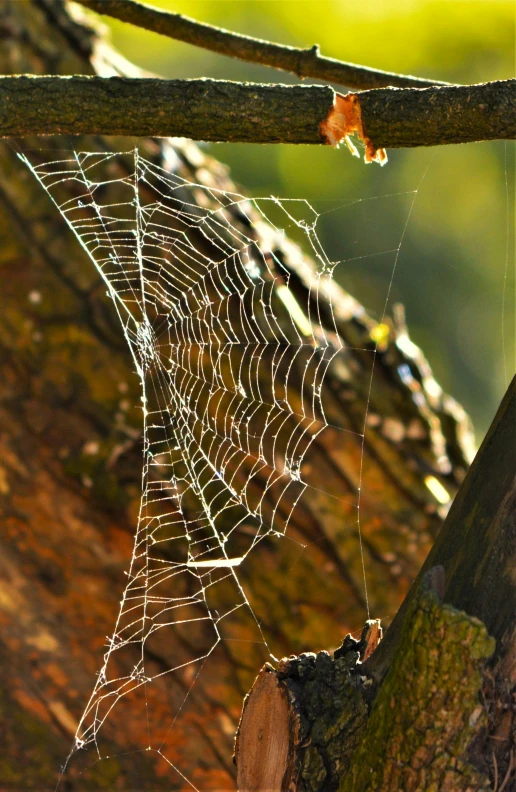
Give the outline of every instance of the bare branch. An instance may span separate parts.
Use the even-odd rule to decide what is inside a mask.
[[[0,78],[0,136],[70,134],[96,134],[165,137],[181,136],[198,140],[267,143],[325,143],[319,126],[333,108],[336,93],[328,86],[278,86],[230,82],[205,79],[189,80],[170,80],[112,77],[108,78],[84,76],[62,77],[41,77],[26,75]]]
[[[514,139],[516,135],[516,80],[507,80],[467,86],[449,86],[425,89],[403,89],[391,88],[374,90],[348,95],[347,99],[359,104],[363,128],[361,136],[372,149],[413,147],[463,143],[497,139]]]
[[[383,147],[409,147],[494,139],[509,139],[516,136],[516,80],[475,86],[456,86],[426,89],[385,89],[341,96],[329,86],[300,86],[268,85],[210,80],[173,80],[87,77],[43,77],[23,75],[0,77],[0,137],[29,135],[90,134],[166,137],[182,136],[198,140],[263,143],[326,144],[336,145],[355,131],[366,145],[366,160],[386,161]]]
[[[293,73],[302,78],[309,77],[358,89],[371,89],[389,86],[421,88],[449,84],[444,82],[427,80],[369,68],[327,57],[321,55],[318,45],[305,49],[291,47],[228,31],[190,18],[177,13],[173,13],[131,0],[79,0],[81,4],[97,12],[171,38],[227,56]]]

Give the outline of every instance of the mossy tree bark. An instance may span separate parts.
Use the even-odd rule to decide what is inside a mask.
[[[30,789],[53,788],[100,663],[106,636],[111,634],[130,554],[139,498],[141,455],[139,395],[128,352],[98,276],[31,175],[20,169],[17,149],[43,160],[58,159],[61,148],[118,150],[127,148],[127,141],[94,137],[77,139],[49,138],[45,142],[31,137],[0,145],[0,211],[2,284],[5,309],[0,314],[0,350],[2,373],[0,491],[2,515],[0,602],[3,647],[0,662],[3,679],[1,707],[6,717],[5,749],[0,760],[0,780],[5,787]],[[443,523],[439,506],[424,483],[430,473],[454,496],[469,464],[471,439],[467,419],[460,407],[438,389],[421,351],[407,344],[403,322],[391,323],[382,346],[375,352],[375,323],[352,297],[334,284],[326,283],[342,338],[349,349],[345,367],[326,378],[332,413],[352,432],[360,431],[368,395],[372,354],[376,357],[375,384],[370,405],[371,424],[364,448],[362,528],[367,564],[373,581],[370,593],[372,612],[395,612]],[[339,643],[343,632],[359,629],[365,617],[361,564],[354,529],[355,515],[321,493],[309,508],[295,514],[290,526],[295,553],[280,555],[275,547],[262,542],[262,553],[245,572],[253,582],[253,603],[280,656]],[[210,661],[188,696],[180,743],[170,755],[199,788],[233,787],[232,744],[243,696],[265,658],[261,647],[250,642],[240,655],[229,641]],[[60,0],[6,1],[1,8],[0,69],[5,73],[126,75],[137,72],[113,51],[79,14]],[[148,740],[140,702],[134,701],[122,720],[115,707],[105,732],[111,759],[91,765],[82,776],[71,766],[66,778],[73,788],[182,788],[180,778],[142,749]],[[195,182],[224,190],[234,189],[225,168],[186,142],[148,139],[138,142],[144,155]],[[352,434],[342,448],[330,433],[306,457],[320,490],[333,486],[354,500],[363,438]],[[148,710],[156,733],[170,722],[193,683],[187,674],[162,675],[149,689]],[[165,672],[192,654],[188,636],[174,648],[159,642],[148,648],[148,661],[156,673]],[[293,290],[306,300],[310,263],[279,239],[276,252],[291,272]],[[330,324],[329,303],[322,301],[321,322]],[[121,156],[116,175],[125,176],[127,165]],[[299,545],[310,545],[310,553],[298,553]],[[411,374],[400,379],[399,366]]]

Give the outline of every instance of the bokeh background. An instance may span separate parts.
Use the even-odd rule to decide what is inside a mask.
[[[334,277],[375,315],[381,317],[394,265],[392,250],[402,241],[389,302],[403,302],[412,337],[423,348],[441,385],[462,403],[473,418],[478,443],[483,437],[514,369],[514,143],[492,142],[458,146],[390,151],[388,167],[381,169],[350,156],[345,149],[337,153],[324,147],[212,144],[205,147],[230,166],[234,180],[250,195],[306,198],[320,215],[317,232],[332,259],[340,261]],[[514,4],[503,0],[370,0],[366,3],[359,0],[153,0],[155,5],[246,34],[305,48],[318,42],[323,54],[373,67],[459,83],[472,83],[514,77]],[[208,77],[269,82],[296,82],[295,76],[223,57],[104,18],[112,30],[112,41],[127,58],[146,69],[170,78]]]

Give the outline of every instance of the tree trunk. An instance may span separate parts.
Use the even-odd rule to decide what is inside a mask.
[[[516,445],[516,383],[514,379],[423,567],[382,643],[372,622],[358,643],[349,635],[332,657],[328,652],[308,653],[282,661],[276,670],[264,666],[246,698],[236,742],[239,792],[259,792],[264,789],[295,792],[390,792],[394,789],[406,792],[464,792],[506,788],[514,782],[516,650],[516,587],[513,574],[516,567],[516,481],[514,473],[514,449]]]
[[[2,706],[5,734],[0,773],[3,788],[53,789],[99,669],[107,637],[112,634],[131,554],[140,496],[142,458],[138,381],[104,284],[35,179],[22,166],[16,152],[26,152],[32,162],[59,159],[61,149],[116,151],[128,148],[126,139],[62,138],[24,139],[0,146],[1,259],[4,308],[0,316],[0,348],[2,372],[0,492],[4,530],[1,537]],[[69,789],[186,789],[185,777],[199,788],[234,788],[233,741],[244,695],[265,660],[340,644],[343,633],[360,629],[367,614],[356,515],[360,462],[363,446],[360,521],[372,614],[394,614],[441,527],[444,511],[426,484],[431,476],[453,497],[469,465],[471,442],[468,421],[460,407],[439,389],[421,352],[410,343],[402,321],[390,322],[378,343],[377,323],[339,286],[323,279],[319,309],[320,327],[329,331],[334,321],[345,348],[341,365],[329,369],[324,384],[327,412],[345,434],[328,428],[311,446],[304,461],[314,492],[292,515],[287,530],[293,541],[281,544],[265,538],[240,574],[270,649],[257,636],[255,623],[240,610],[232,616],[231,631],[240,641],[223,640],[206,662],[166,674],[211,646],[203,628],[180,633],[174,644],[158,637],[146,646],[146,661],[157,679],[147,688],[147,701],[135,694],[113,710],[103,729],[99,753],[84,751],[65,770]],[[129,75],[138,72],[115,53],[77,11],[57,0],[6,1],[0,12],[0,62],[3,73]],[[146,139],[138,142],[142,154],[193,182],[226,191],[234,190],[225,168],[189,142]],[[276,238],[275,254],[290,274],[290,288],[306,305],[312,264],[288,243]],[[127,174],[127,160],[120,156],[115,165],[115,176]],[[288,310],[278,300],[278,322],[289,322]],[[244,219],[230,206],[231,222],[239,228]],[[285,522],[292,504],[285,500],[279,519]],[[368,429],[363,443],[362,430],[368,408]],[[370,398],[368,389],[374,360],[374,378]]]

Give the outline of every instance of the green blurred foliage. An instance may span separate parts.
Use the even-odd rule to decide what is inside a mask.
[[[479,442],[492,418],[514,368],[514,143],[497,142],[390,152],[388,167],[366,166],[347,152],[317,147],[222,144],[206,146],[216,157],[230,165],[234,179],[251,195],[305,198],[319,213],[318,233],[331,258],[340,261],[334,277],[378,317],[382,316],[386,298],[404,303],[412,338],[423,347],[442,386],[472,414]],[[155,5],[236,31],[304,48],[319,43],[323,54],[369,66],[453,82],[470,83],[514,77],[514,4],[503,0],[331,0],[187,0],[154,0]],[[296,77],[200,50],[105,18],[112,28],[112,41],[131,61],[165,77],[209,77],[270,82],[295,82]],[[387,252],[401,244],[399,255]]]

